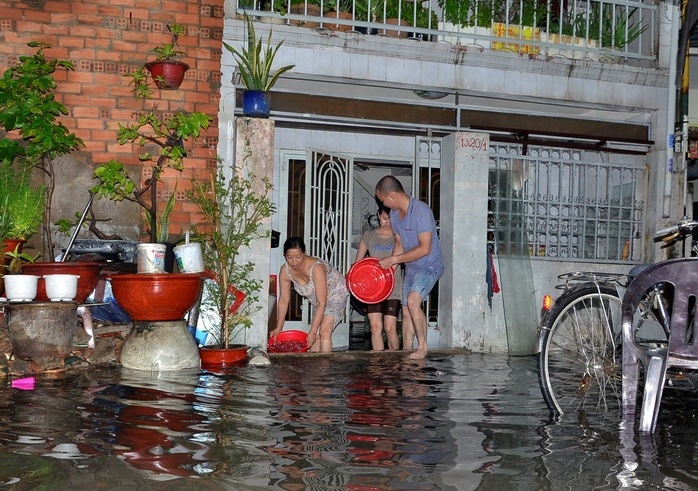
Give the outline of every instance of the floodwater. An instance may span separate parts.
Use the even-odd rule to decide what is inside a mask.
[[[324,355],[285,355],[273,357],[271,367],[240,366],[224,374],[181,372],[167,375],[108,368],[69,377],[38,380],[33,390],[0,387],[0,488],[14,489],[301,490],[481,490],[698,489],[697,406],[690,398],[668,395],[655,436],[639,438],[632,429],[622,428],[616,415],[550,421],[538,388],[534,358],[433,351],[421,362],[406,361],[404,353],[347,352]]]

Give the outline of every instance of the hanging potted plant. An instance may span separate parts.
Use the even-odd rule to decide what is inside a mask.
[[[251,117],[268,118],[270,114],[270,100],[269,91],[283,73],[292,69],[296,65],[287,65],[277,69],[275,73],[271,72],[274,59],[283,42],[283,40],[273,48],[271,43],[272,35],[271,29],[265,49],[262,38],[257,39],[251,18],[246,16],[247,32],[247,44],[239,50],[224,42],[226,49],[231,52],[237,62],[241,80],[246,89],[243,93],[242,99],[244,116]]]
[[[163,43],[151,50],[158,55],[155,61],[147,62],[144,67],[150,72],[157,87],[162,90],[175,90],[179,88],[184,78],[186,72],[189,68],[189,64],[173,59],[185,53],[178,46],[178,37],[186,35],[186,30],[184,26],[176,24],[166,26],[171,34],[172,42],[168,43]]]
[[[194,240],[201,243],[204,266],[212,279],[205,282],[202,302],[200,322],[205,323],[210,318],[209,325],[204,325],[217,341],[214,346],[201,348],[202,366],[218,362],[228,363],[246,358],[247,346],[232,343],[245,329],[251,326],[251,314],[258,309],[257,302],[262,285],[260,281],[250,277],[255,265],[241,258],[241,250],[250,246],[253,240],[270,236],[269,232],[262,232],[262,222],[273,214],[274,206],[269,195],[273,185],[264,178],[261,191],[255,192],[255,175],[244,176],[239,168],[232,169],[232,178],[227,179],[220,165],[217,174],[211,176],[211,181],[192,180],[192,189],[187,195],[198,207],[204,218],[204,227],[194,229]]]

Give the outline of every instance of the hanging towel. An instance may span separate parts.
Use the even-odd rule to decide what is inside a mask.
[[[492,307],[492,298],[494,293],[500,293],[500,288],[498,284],[496,271],[494,266],[494,262],[492,253],[488,251],[486,258],[486,272],[487,294],[488,305],[491,311]]]

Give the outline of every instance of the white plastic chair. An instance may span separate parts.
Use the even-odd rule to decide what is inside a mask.
[[[698,337],[694,336],[694,318],[698,288],[698,259],[688,258],[666,261],[650,266],[633,279],[624,295],[622,307],[623,353],[622,380],[622,398],[624,415],[634,417],[636,411],[640,364],[644,370],[644,386],[639,428],[640,432],[654,432],[657,420],[668,367],[676,367],[698,369]],[[645,294],[658,282],[673,286],[673,298],[669,298],[671,315],[668,344],[643,343],[636,338],[634,315]]]

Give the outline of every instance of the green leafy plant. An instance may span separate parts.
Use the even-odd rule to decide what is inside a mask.
[[[6,257],[11,258],[9,264],[5,266],[7,269],[9,274],[21,274],[22,266],[25,262],[29,263],[33,263],[40,257],[40,253],[35,256],[32,256],[25,252],[19,252],[19,244],[14,251],[9,251],[4,254]]]
[[[55,98],[53,91],[57,85],[52,74],[58,69],[73,70],[72,62],[65,60],[49,60],[43,52],[52,46],[43,42],[31,42],[27,45],[37,50],[32,56],[19,56],[19,63],[7,69],[0,79],[0,127],[9,133],[0,144],[0,160],[5,161],[11,160],[26,168],[36,169],[43,173],[47,181],[45,207],[43,213],[43,235],[46,249],[53,258],[53,243],[51,233],[52,198],[56,185],[55,159],[84,147],[83,141],[75,135],[59,120],[60,116],[69,114],[67,108]]]
[[[247,90],[254,90],[269,91],[282,74],[292,69],[296,65],[287,65],[280,68],[272,75],[271,71],[274,59],[283,41],[272,47],[272,33],[270,29],[266,48],[264,48],[262,38],[257,39],[253,22],[250,17],[245,16],[248,32],[246,45],[239,50],[227,43],[223,43],[226,49],[232,53],[237,63],[241,76],[241,80]]]
[[[215,280],[205,282],[203,307],[209,307],[219,314],[220,322],[217,331],[212,333],[217,339],[219,346],[229,348],[230,340],[239,330],[250,327],[253,308],[262,286],[260,281],[250,277],[255,264],[240,260],[241,247],[249,247],[254,239],[269,237],[269,231],[261,232],[262,221],[272,215],[274,208],[270,195],[272,184],[266,179],[262,180],[262,192],[255,192],[255,175],[243,177],[233,168],[233,178],[227,179],[220,164],[216,175],[212,175],[210,181],[192,180],[192,190],[187,192],[187,196],[197,205],[204,218],[204,226],[193,228],[194,240],[201,243],[205,267]],[[245,295],[245,302],[235,311],[231,313],[231,308],[238,298],[239,292]]]
[[[169,60],[184,54],[184,52],[178,46],[178,37],[186,37],[186,28],[182,25],[175,24],[166,26],[172,35],[172,42],[168,43],[162,43],[151,50],[158,55],[156,60]]]
[[[45,197],[46,186],[33,187],[31,183],[31,170],[26,167],[16,169],[12,162],[0,162],[0,194],[3,198],[0,204],[0,213],[6,216],[9,226],[3,239],[8,238],[26,240],[40,230],[46,206]]]
[[[156,231],[157,242],[165,243],[169,241],[169,219],[176,202],[176,188],[166,203],[162,213],[156,221],[157,226]],[[146,209],[146,220],[150,223],[151,219],[148,211]]]
[[[144,209],[149,223],[150,242],[158,242],[158,237],[168,232],[157,225],[161,216],[158,212],[157,187],[163,172],[167,168],[182,171],[187,152],[183,145],[186,140],[200,137],[200,132],[209,128],[211,117],[199,112],[190,113],[178,112],[165,116],[154,108],[150,112],[140,115],[137,121],[125,126],[120,123],[117,138],[120,144],[135,143],[142,147],[153,143],[160,153],[155,155],[147,150],[139,156],[141,162],[152,162],[152,175],[142,187],[129,175],[122,162],[111,160],[95,169],[94,176],[98,183],[90,189],[97,197],[136,203]],[[145,69],[141,68],[129,76],[133,85],[136,98],[151,99],[152,92]],[[168,201],[166,209],[170,206],[167,217],[175,202]]]

